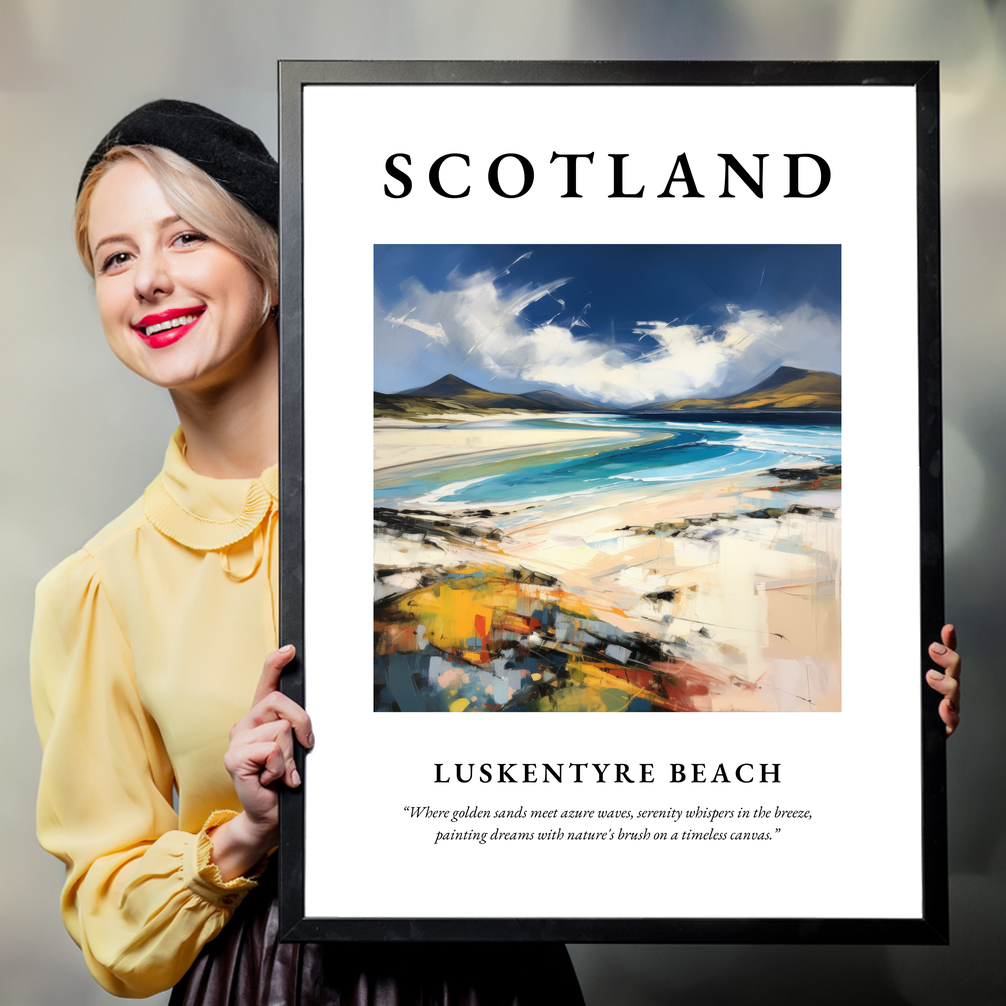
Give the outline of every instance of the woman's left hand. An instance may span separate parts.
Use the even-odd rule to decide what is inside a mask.
[[[928,685],[944,696],[939,705],[939,714],[945,725],[948,738],[953,733],[959,724],[960,714],[960,687],[961,657],[956,651],[957,645],[956,631],[953,625],[949,624],[944,626],[941,632],[941,642],[930,644],[929,655],[943,670],[930,669],[926,676]]]

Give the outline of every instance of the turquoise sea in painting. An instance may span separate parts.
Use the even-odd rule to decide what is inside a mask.
[[[575,415],[491,420],[466,424],[467,436],[476,436],[479,429],[557,429],[571,427],[599,433],[623,431],[636,438],[630,443],[617,442],[584,449],[574,455],[549,453],[522,459],[518,466],[505,450],[500,457],[480,459],[480,474],[464,478],[469,464],[451,458],[422,466],[422,470],[375,479],[375,505],[435,503],[461,507],[473,507],[486,504],[496,507],[582,498],[631,487],[659,484],[683,486],[761,469],[790,468],[796,465],[841,465],[841,426],[835,425],[705,422],[684,422],[619,415]]]

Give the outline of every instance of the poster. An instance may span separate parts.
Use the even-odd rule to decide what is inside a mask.
[[[306,760],[304,793],[284,795],[284,913],[293,938],[940,940],[939,757],[926,742],[920,659],[942,601],[919,564],[938,562],[938,503],[919,459],[932,449],[933,404],[918,389],[938,378],[938,267],[919,235],[936,216],[933,151],[918,140],[935,109],[931,83],[913,64],[831,66],[484,64],[286,64],[281,72],[283,196],[284,638],[301,639],[303,693],[321,742]]]

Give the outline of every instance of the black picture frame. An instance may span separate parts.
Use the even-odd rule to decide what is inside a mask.
[[[280,226],[281,441],[281,559],[280,640],[298,645],[297,657],[284,674],[281,688],[310,711],[309,653],[304,647],[304,570],[310,560],[304,549],[303,238],[302,193],[302,97],[305,86],[382,85],[392,84],[447,88],[459,84],[505,87],[509,85],[641,85],[672,88],[680,85],[786,87],[796,86],[911,87],[915,91],[917,188],[919,417],[921,620],[918,659],[922,715],[918,752],[922,769],[922,816],[918,830],[923,866],[923,902],[919,918],[318,918],[305,915],[305,806],[311,798],[311,760],[299,749],[296,758],[304,784],[299,790],[282,790],[279,865],[281,933],[286,941],[526,941],[680,943],[936,944],[948,942],[948,904],[944,728],[937,714],[938,696],[924,684],[928,642],[938,638],[944,610],[943,581],[940,338],[939,68],[936,62],[540,62],[281,61],[279,68],[281,194]]]

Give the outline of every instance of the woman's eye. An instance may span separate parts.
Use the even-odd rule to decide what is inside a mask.
[[[188,247],[205,242],[207,240],[206,236],[198,232],[191,231],[185,232],[177,236],[174,240],[175,245],[183,247]]]
[[[130,258],[129,252],[119,252],[111,255],[105,259],[102,268],[102,272],[106,272],[113,271],[128,262]]]

